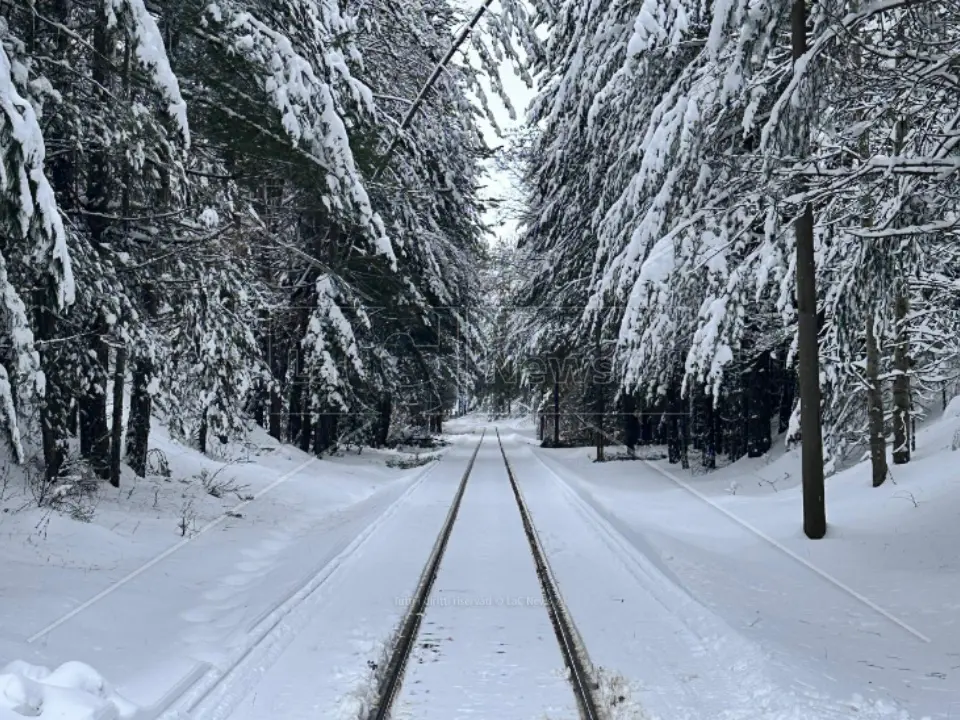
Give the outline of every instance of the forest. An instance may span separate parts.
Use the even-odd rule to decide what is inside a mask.
[[[486,97],[478,79],[526,36],[503,28],[529,25],[508,2],[471,43],[480,66],[449,64],[404,128],[405,117],[453,37],[460,14],[445,0],[398,4],[388,1],[175,2],[43,0],[0,4],[0,152],[3,158],[0,269],[5,333],[0,385],[5,436],[18,461],[39,463],[50,485],[80,462],[98,478],[118,482],[121,462],[144,474],[152,416],[163,420],[176,435],[205,452],[259,422],[274,436],[320,454],[340,442],[383,444],[396,417],[436,426],[461,373],[476,375],[479,334],[461,315],[481,292],[472,275],[484,255],[478,175],[487,154],[476,124],[489,113],[470,97]]]
[[[804,485],[822,500],[823,475],[869,456],[875,485],[881,484],[910,457],[916,421],[951,398],[960,368],[960,266],[956,244],[960,126],[960,4],[957,0],[503,0],[473,4],[442,0],[3,0],[0,4],[0,286],[4,331],[0,391],[5,438],[16,461],[38,466],[48,487],[80,463],[105,482],[119,483],[121,463],[145,473],[152,417],[205,453],[259,423],[275,437],[320,455],[346,443],[381,446],[409,427],[440,433],[444,417],[478,408],[496,414],[523,407],[537,414],[544,444],[667,444],[670,461],[707,468],[803,439]],[[482,127],[497,125],[494,104],[513,110],[503,74],[512,72],[536,90],[524,123],[497,148],[484,141]],[[491,165],[507,173],[518,236],[500,237],[484,218]]]
[[[540,416],[540,434],[546,444],[665,443],[671,462],[715,468],[719,458],[760,457],[776,442],[802,443],[805,504],[812,489],[814,525],[822,525],[823,476],[870,456],[875,487],[893,475],[892,465],[909,463],[917,420],[945,406],[954,393],[958,367],[957,294],[958,53],[957,2],[777,2],[644,2],[551,3],[540,86],[513,154],[517,180],[524,191],[521,235],[500,280],[511,309],[497,321],[505,345],[491,388],[500,409],[519,385]]]

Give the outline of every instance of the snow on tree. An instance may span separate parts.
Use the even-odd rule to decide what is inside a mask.
[[[0,368],[0,402],[6,431],[18,462],[23,462],[24,455],[16,409],[19,402],[35,392],[44,393],[44,379],[26,307],[7,270],[6,256],[14,251],[19,259],[31,255],[44,271],[53,288],[58,308],[63,309],[73,301],[75,293],[71,261],[59,209],[44,170],[46,149],[41,129],[33,107],[20,93],[14,75],[18,74],[22,83],[25,68],[19,64],[13,65],[4,47],[0,46],[0,182],[0,193],[3,209],[0,213],[7,241],[0,257],[0,292],[3,296],[3,317],[10,348]]]

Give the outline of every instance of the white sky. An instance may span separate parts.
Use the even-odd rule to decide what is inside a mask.
[[[503,84],[516,112],[516,119],[511,121],[508,111],[491,92],[489,103],[498,124],[503,131],[524,125],[526,112],[534,93],[512,71],[509,65],[505,65],[501,72]],[[513,241],[516,234],[516,222],[495,209],[490,209],[484,217],[494,235],[494,241]],[[516,192],[508,176],[496,170],[491,164],[488,173],[487,187],[483,197],[498,198]],[[499,137],[489,123],[483,122],[482,127],[487,144],[491,147],[506,145],[508,141]]]
[[[513,71],[512,64],[508,62],[501,65],[501,82],[514,107],[516,115],[515,119],[511,119],[508,111],[486,82],[482,83],[487,91],[488,103],[499,126],[504,132],[524,125],[527,108],[535,93]],[[494,209],[487,212],[484,217],[493,234],[492,241],[513,241],[516,233],[516,222]],[[511,193],[512,189],[510,179],[502,173],[497,172],[491,165],[486,182],[487,187],[483,193],[484,198],[501,198]],[[482,120],[480,126],[488,146],[497,147],[506,144],[506,140],[499,137],[490,124]],[[472,17],[481,4],[482,0],[459,0],[458,4]],[[469,62],[478,64],[479,61],[474,52],[470,51],[466,54]],[[498,3],[494,3],[489,12],[498,12]],[[484,25],[482,21],[475,32],[483,32]]]

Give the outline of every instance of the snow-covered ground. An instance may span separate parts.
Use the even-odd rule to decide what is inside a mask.
[[[574,696],[566,679],[563,660],[543,597],[533,560],[495,435],[488,434],[479,452],[426,611],[417,644],[393,716],[398,720],[455,720],[478,718],[576,720],[578,714]]]
[[[170,478],[124,479],[120,491],[104,490],[91,519],[40,508],[11,481],[2,495],[3,572],[0,576],[0,720],[34,716],[72,720],[135,718],[210,720],[311,717],[358,720],[371,700],[381,666],[482,429],[498,427],[572,619],[601,678],[611,720],[868,720],[960,717],[960,560],[960,486],[952,470],[954,433],[960,428],[960,403],[920,432],[914,462],[893,469],[894,482],[872,489],[866,465],[828,479],[829,537],[811,542],[800,533],[799,458],[781,450],[704,475],[656,461],[593,463],[591,449],[540,450],[529,421],[464,418],[446,423],[448,446],[431,465],[401,471],[386,465],[399,454],[368,451],[320,461],[258,435],[251,446],[232,449],[247,461],[222,464],[185,449],[158,432],[155,439],[170,461]],[[521,720],[576,716],[509,484],[492,436],[479,453],[398,703],[397,716]],[[221,467],[217,480],[230,480],[235,488],[210,494]]]
[[[878,717],[895,707],[913,717],[960,718],[960,577],[960,524],[960,489],[951,446],[960,422],[953,408],[944,417],[918,433],[918,450],[909,466],[892,466],[894,480],[877,489],[870,488],[869,465],[862,464],[828,479],[827,502],[830,532],[822,542],[802,537],[798,451],[775,451],[764,459],[744,460],[710,474],[682,471],[664,461],[594,463],[592,449],[528,450],[543,461],[561,494],[575,493],[573,503],[597,520],[594,524],[624,540],[618,543],[646,569],[644,577],[666,591],[665,606],[674,614],[702,607],[729,629],[728,635],[748,642],[737,665],[742,688],[748,688],[761,670],[774,689],[798,696],[798,717]],[[570,552],[585,559],[602,556],[598,541],[575,541],[560,520],[563,505],[555,498],[535,518],[542,527],[559,526],[553,537],[562,588],[575,604],[586,563],[571,560]],[[647,665],[620,657],[615,668],[643,686],[651,680]],[[584,603],[574,617],[585,627],[597,626],[594,612]],[[546,483],[534,464],[520,474],[525,483]],[[731,669],[732,658],[711,649],[710,662]],[[795,717],[757,714],[742,717]],[[608,646],[600,641],[593,654]]]
[[[253,658],[246,670],[219,688],[215,697],[200,704],[193,717],[205,720],[260,720],[264,718],[323,718],[327,720],[359,720],[373,700],[378,668],[384,664],[387,644],[400,623],[451,504],[477,438],[465,438],[447,451],[440,463],[411,488],[403,500],[358,549],[333,582],[298,608],[294,619],[286,624],[296,629],[281,642],[274,644],[264,657]]]
[[[257,433],[245,447],[232,448],[238,462],[220,463],[176,444],[158,427],[151,440],[167,457],[171,475],[139,479],[125,475],[118,491],[102,485],[96,503],[79,499],[73,517],[69,510],[38,509],[30,493],[14,475],[5,487],[0,522],[3,562],[0,577],[0,668],[13,659],[21,662],[0,671],[0,718],[32,692],[33,702],[75,679],[72,696],[87,698],[70,705],[64,694],[44,703],[42,717],[87,719],[87,706],[110,709],[118,704],[106,698],[113,690],[153,715],[176,693],[230,663],[288,598],[341,554],[430,467],[401,470],[387,466],[399,453],[370,451],[319,460]],[[83,690],[94,670],[58,669],[63,663],[78,661],[93,667],[112,683],[111,690],[92,695]]]

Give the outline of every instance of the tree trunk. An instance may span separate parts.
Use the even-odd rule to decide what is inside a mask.
[[[679,434],[676,419],[669,411],[665,414],[668,457],[668,463],[673,464],[680,462],[680,453]]]
[[[318,457],[326,450],[326,438],[324,432],[325,429],[322,414],[317,422],[313,423],[312,441],[313,445],[313,453]]]
[[[781,384],[779,400],[778,427],[778,433],[782,434],[788,431],[791,417],[796,396],[797,384],[797,374],[791,371],[790,367],[784,366],[782,370],[781,379]]]
[[[679,419],[680,429],[679,427],[680,457],[681,467],[684,469],[689,469],[689,417],[684,413]]]
[[[893,401],[894,405],[893,416],[893,461],[895,465],[905,464],[910,461],[910,444],[909,440],[910,416],[910,376],[909,339],[907,325],[907,315],[910,308],[905,290],[901,288],[897,295],[895,303],[895,328],[894,369],[896,374],[893,383]]]
[[[269,386],[269,435],[277,440],[282,442],[283,422],[283,384],[287,371],[287,356],[276,347],[276,331],[274,325],[270,323],[268,329],[267,346],[268,360],[272,376]]]
[[[109,356],[109,347],[103,339],[104,325],[99,322],[98,332],[92,340],[95,357],[93,369],[95,380],[88,382],[79,400],[81,455],[89,460],[91,467],[100,479],[109,479],[110,455],[110,431],[107,421],[106,405],[107,399],[106,385],[108,376]]]
[[[115,487],[120,487],[121,455],[123,440],[123,395],[125,379],[127,350],[121,346],[116,348],[115,359],[113,394],[113,408],[110,457],[110,484]]]
[[[300,373],[301,351],[297,350],[297,365],[292,372],[290,386],[290,394],[288,404],[287,439],[290,444],[298,444],[303,424],[303,381]]]
[[[771,374],[769,353],[764,353],[758,360],[749,374],[749,382],[746,391],[749,396],[749,421],[747,431],[747,457],[756,458],[761,457],[769,451],[772,445],[770,410],[768,403],[770,396],[770,382]]]
[[[269,435],[279,441],[282,440],[282,398],[277,384],[279,381],[276,377],[270,386],[269,395]]]
[[[305,452],[309,452],[311,446],[314,418],[313,412],[312,391],[310,379],[309,375],[303,375],[301,381],[302,386],[300,411],[301,413],[301,425],[298,444],[300,449]]]
[[[671,384],[667,394],[666,405],[667,428],[668,438],[668,460],[672,464],[680,463],[682,458],[682,431],[678,413],[680,402],[678,399],[679,394],[675,385]]]
[[[198,431],[198,448],[200,452],[205,454],[207,450],[208,436],[208,429],[207,410],[205,409],[202,414]]]
[[[555,377],[553,391],[553,404],[554,408],[553,427],[553,435],[554,447],[559,447],[560,437],[559,425],[560,421],[560,395],[559,382],[558,378]]]
[[[713,395],[704,397],[704,434],[702,446],[702,466],[706,469],[716,469],[717,414]]]
[[[128,425],[127,448],[127,461],[137,476],[142,477],[146,476],[146,468],[149,440],[151,414],[152,410],[152,398],[149,392],[149,385],[153,370],[151,360],[144,358],[137,358],[135,362],[132,377],[131,398]]]
[[[636,447],[640,438],[640,431],[639,422],[635,414],[636,408],[636,402],[634,396],[626,392],[622,397],[621,404],[621,408],[623,420],[623,429],[624,443],[631,455],[635,453]]]
[[[316,440],[314,450],[318,456],[327,451],[335,445],[337,437],[338,427],[338,415],[335,413],[325,412],[318,415],[315,424],[315,436]]]
[[[67,412],[67,429],[70,434],[75,437],[79,437],[79,408],[75,399],[70,402],[69,409]]]
[[[384,447],[387,443],[389,436],[390,426],[392,415],[392,396],[388,393],[384,393],[381,398],[378,407],[379,416],[376,437],[376,447]]]
[[[40,404],[40,414],[41,434],[45,467],[45,480],[47,484],[53,483],[59,476],[66,455],[67,447],[66,428],[69,409],[58,366],[58,354],[49,344],[56,336],[57,319],[53,281],[47,280],[47,287],[36,291],[35,302],[37,310],[36,329],[36,337],[39,349],[40,364],[46,377],[45,392]]]
[[[874,327],[873,318],[869,318],[866,325],[866,370],[868,413],[868,425],[873,487],[878,487],[884,483],[888,472],[886,456],[883,397],[879,379],[880,350]]]
[[[255,392],[253,400],[253,413],[254,421],[259,427],[267,429],[267,407],[269,400],[269,393],[263,384],[259,383]]]
[[[820,412],[821,396],[819,382],[819,346],[818,337],[813,208],[809,202],[795,222],[796,244],[796,270],[798,321],[798,365],[800,381],[802,444],[801,448],[804,531],[808,538],[819,539],[826,535],[827,526],[826,519],[822,435]],[[791,15],[792,54],[794,65],[806,53],[806,0],[793,0]],[[802,136],[799,151],[805,155],[808,137]]]

